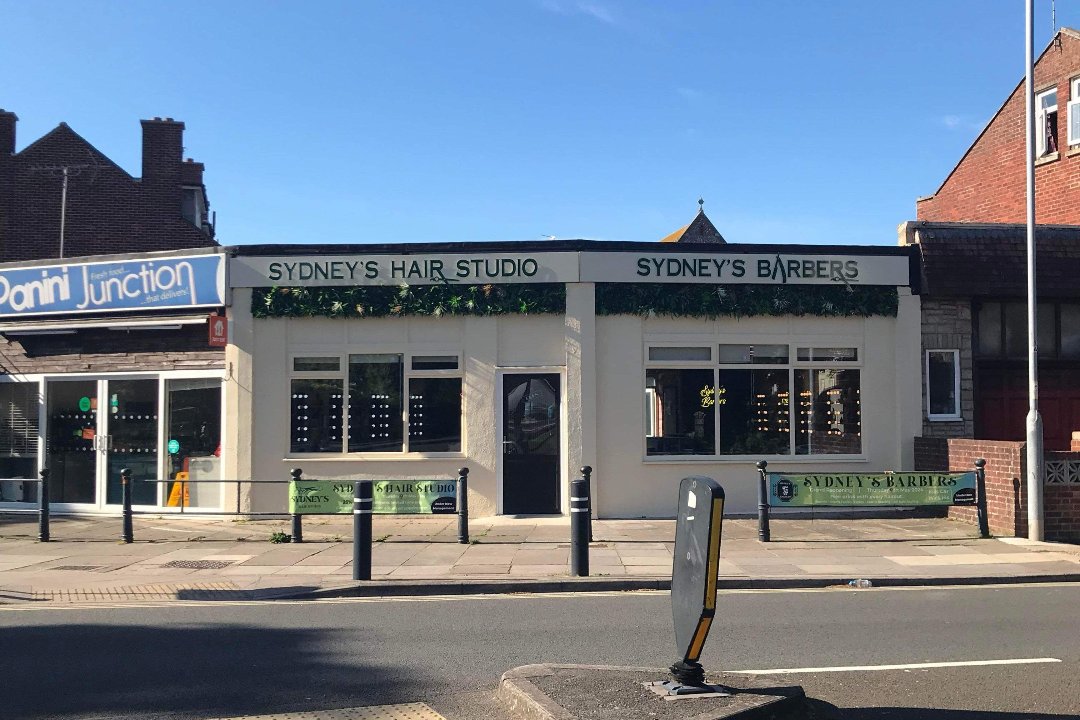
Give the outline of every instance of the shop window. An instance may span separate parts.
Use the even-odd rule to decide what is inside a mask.
[[[1027,332],[1027,304],[1022,301],[1005,302],[987,301],[978,306],[977,335],[975,346],[979,357],[983,358],[1022,359],[1027,357],[1029,344]],[[1060,334],[1059,329],[1070,332],[1070,327],[1058,318],[1058,308],[1068,306],[1051,303],[1037,303],[1037,339],[1039,356],[1045,358],[1059,357],[1058,339]]]
[[[166,380],[166,467],[168,483],[163,504],[168,507],[220,508],[222,502],[222,485],[216,482],[199,482],[209,480],[221,480],[221,380],[214,378]]]
[[[462,452],[462,380],[459,355],[415,355],[408,358],[402,354],[351,354],[344,358],[337,356],[293,357],[291,453],[350,453]]]
[[[709,346],[701,347],[658,346],[649,348],[648,353],[649,360],[658,362],[702,361],[707,362],[711,361],[711,350]]]
[[[795,453],[800,455],[835,454],[858,454],[861,450],[860,370],[818,369],[798,369],[794,370],[796,393],[798,400],[795,446]]]
[[[720,369],[716,395],[725,401],[718,406],[720,423],[720,455],[773,455],[789,453],[790,408],[789,371],[785,369],[764,370]]]
[[[1036,157],[1044,157],[1057,152],[1057,90],[1054,88],[1035,95],[1036,116],[1035,121]]]
[[[38,484],[19,482],[19,478],[33,479],[37,477],[37,467],[39,412],[39,386],[37,382],[0,382],[0,479],[0,502],[38,502]]]
[[[649,369],[646,375],[647,398],[651,403],[649,414],[652,419],[651,435],[647,437],[647,455],[715,455],[715,379],[713,369]]]
[[[401,355],[385,354],[349,355],[348,381],[349,385],[349,410],[348,451],[353,452],[401,452],[403,448],[402,406],[403,360]]]
[[[1065,303],[1060,306],[1060,323],[1061,333],[1060,342],[1062,359],[1080,360],[1080,304],[1071,304]]]
[[[650,456],[700,455],[711,456],[764,456],[802,454],[859,454],[861,450],[860,370],[843,366],[857,363],[859,349],[851,347],[797,347],[797,362],[791,362],[791,348],[785,344],[721,344],[717,346],[717,363],[712,367],[647,367],[644,403],[646,454]],[[656,348],[649,348],[649,362],[657,362]],[[792,387],[800,403],[792,404]]]
[[[927,350],[925,372],[927,392],[926,403],[928,417],[931,421],[940,420],[956,420],[961,418],[960,393],[959,350]]]
[[[324,452],[341,452],[343,445],[343,381],[338,379],[295,379],[291,380],[291,411],[290,452],[295,453]]]

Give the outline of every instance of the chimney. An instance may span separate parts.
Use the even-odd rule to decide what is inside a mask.
[[[0,109],[0,155],[9,155],[13,154],[15,150],[16,124],[18,119],[15,113]]]
[[[200,162],[196,162],[191,158],[187,158],[183,164],[181,170],[181,181],[184,186],[203,185],[204,164]]]
[[[143,182],[163,180],[178,185],[183,151],[183,139],[184,123],[168,118],[155,117],[151,120],[142,120],[143,136],[142,161],[142,178]]]

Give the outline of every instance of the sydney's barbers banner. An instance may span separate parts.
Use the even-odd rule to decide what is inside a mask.
[[[799,507],[822,506],[842,507],[879,506],[976,505],[976,473],[922,473],[849,474],[791,474],[769,473],[769,505],[773,507]]]
[[[0,319],[31,316],[219,306],[225,303],[225,257],[220,254],[188,255],[103,262],[58,264],[0,270]]]

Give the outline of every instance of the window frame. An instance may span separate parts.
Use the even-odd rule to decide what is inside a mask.
[[[788,453],[780,455],[753,454],[747,455],[723,454],[719,452],[721,426],[718,402],[713,404],[715,444],[717,451],[710,455],[696,455],[648,454],[647,418],[648,408],[643,396],[640,440],[643,463],[660,463],[745,462],[763,459],[781,462],[866,461],[866,442],[860,439],[860,452],[855,454],[796,454],[796,403],[791,399],[794,393],[796,371],[810,369],[842,370],[851,369],[860,371],[859,384],[861,391],[865,366],[864,348],[860,337],[838,337],[803,339],[770,336],[747,338],[743,336],[732,337],[718,334],[712,337],[644,339],[640,385],[644,397],[648,372],[655,369],[696,370],[711,368],[713,373],[713,387],[717,388],[720,370],[785,370],[788,376],[789,409],[788,424]],[[719,363],[719,345],[786,345],[788,349],[788,361],[781,363]],[[653,347],[697,347],[710,346],[711,361],[649,361],[649,349]],[[814,349],[819,348],[854,348],[856,360],[797,360],[799,349]],[[860,412],[859,425],[860,438],[865,437],[865,420]]]
[[[950,349],[926,348],[924,358],[924,372],[925,392],[924,396],[927,420],[931,422],[959,421],[963,419],[962,411],[960,373],[961,369],[960,362],[960,349]],[[953,379],[954,391],[954,411],[950,413],[931,413],[931,406],[930,359],[932,353],[945,354],[951,354],[954,373]]]
[[[1080,76],[1070,78],[1069,84],[1070,86],[1070,98],[1067,104],[1067,116],[1066,120],[1067,128],[1067,143],[1071,148],[1080,144]]]
[[[455,349],[442,349],[402,350],[398,348],[378,346],[341,350],[325,351],[317,348],[289,353],[287,369],[289,388],[296,379],[336,379],[341,381],[343,390],[341,449],[337,451],[317,452],[293,452],[292,447],[292,418],[289,419],[285,441],[286,458],[361,459],[387,460],[433,458],[461,458],[467,455],[465,412],[466,412],[464,359],[462,351]],[[402,359],[401,415],[399,420],[402,428],[402,451],[348,451],[350,397],[349,392],[349,355],[400,355]],[[409,448],[409,399],[411,378],[456,378],[462,380],[462,392],[460,406],[461,450],[433,452],[414,451]],[[293,371],[295,359],[300,358],[324,358],[338,357],[339,369],[335,371]],[[456,357],[457,369],[412,369],[413,357]]]
[[[1058,115],[1059,105],[1057,97],[1057,87],[1054,86],[1035,93],[1034,97],[1036,130],[1035,134],[1036,148],[1036,159],[1044,158],[1051,156],[1058,151],[1056,133],[1051,139],[1045,129],[1050,114]],[[1053,107],[1041,108],[1041,100],[1052,93],[1055,97]],[[1049,148],[1047,140],[1052,139],[1055,146],[1053,150]]]

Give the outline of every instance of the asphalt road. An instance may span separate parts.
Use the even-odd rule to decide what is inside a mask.
[[[0,718],[201,718],[424,701],[452,720],[503,720],[491,696],[501,672],[518,665],[547,662],[666,667],[677,658],[667,593],[624,594],[275,602],[220,602],[85,606],[34,604],[0,606]],[[778,683],[799,682],[813,695],[846,709],[843,717],[864,720],[891,718],[974,720],[1080,718],[1080,585],[720,593],[717,619],[701,659],[707,670],[797,670],[777,678]],[[882,670],[807,672],[820,668],[1026,659],[1051,658],[1057,662]]]

